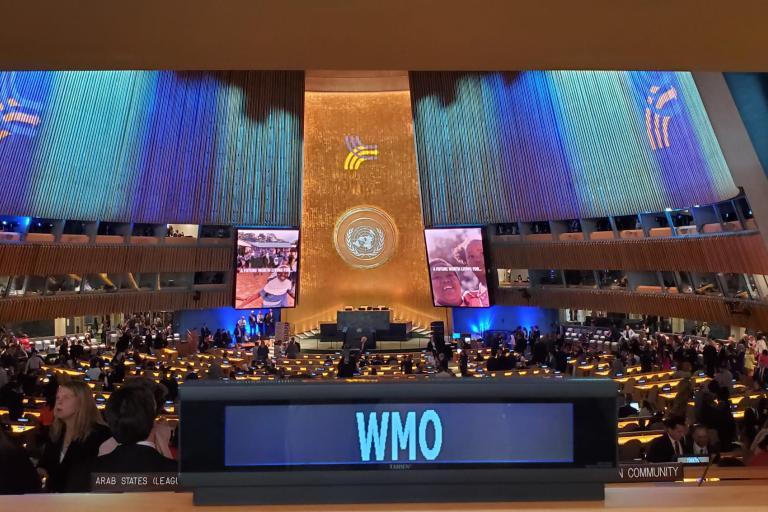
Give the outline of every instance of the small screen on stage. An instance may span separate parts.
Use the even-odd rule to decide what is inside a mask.
[[[237,265],[235,279],[235,309],[263,308],[289,308],[295,306],[297,292],[299,249],[299,229],[237,229]]]
[[[484,252],[483,231],[481,227],[471,227],[467,228],[453,228],[425,229],[425,235],[433,300],[434,306],[457,307],[486,307],[490,305]]]
[[[228,467],[274,468],[279,467],[357,466],[408,465],[402,469],[440,465],[569,464],[574,462],[574,416],[572,403],[377,403],[373,404],[307,404],[226,406],[224,428],[224,465]],[[254,433],[258,433],[259,442],[254,440]]]

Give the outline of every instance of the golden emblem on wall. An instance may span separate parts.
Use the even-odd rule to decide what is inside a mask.
[[[396,251],[398,233],[395,223],[389,215],[381,209],[371,206],[359,206],[348,210],[342,214],[336,222],[333,234],[333,240],[335,248],[340,257],[349,265],[356,268],[369,269],[377,267],[387,262]]]

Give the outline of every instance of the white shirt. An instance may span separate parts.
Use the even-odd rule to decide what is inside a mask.
[[[702,447],[697,444],[694,441],[693,446],[693,454],[696,455],[708,455],[708,451],[707,447]]]

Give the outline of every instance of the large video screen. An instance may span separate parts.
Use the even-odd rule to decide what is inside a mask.
[[[425,233],[433,302],[436,307],[490,307],[485,260],[482,227],[469,227],[467,228],[452,228],[426,229]]]
[[[299,251],[299,229],[237,229],[237,265],[235,277],[235,309],[268,308],[290,308],[295,306],[297,294]]]

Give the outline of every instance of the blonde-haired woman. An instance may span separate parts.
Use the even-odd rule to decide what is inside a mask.
[[[100,445],[110,437],[110,431],[106,426],[98,410],[91,390],[85,382],[73,380],[61,383],[58,387],[54,409],[54,420],[50,430],[50,438],[45,444],[38,468],[41,475],[47,477],[46,489],[51,492],[76,492],[89,490],[77,488],[73,482],[76,478],[77,469],[87,465],[97,457]]]

